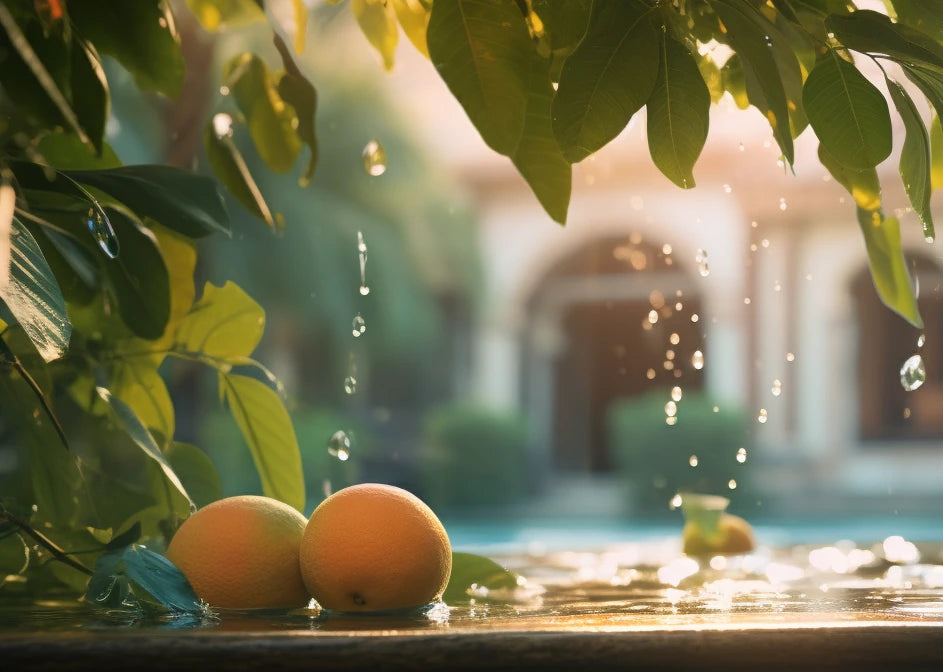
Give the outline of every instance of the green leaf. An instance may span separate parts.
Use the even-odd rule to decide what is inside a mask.
[[[932,68],[902,63],[900,64],[906,75],[924,94],[934,109],[938,119],[943,118],[943,71]]]
[[[156,462],[160,467],[168,481],[185,497],[193,508],[196,506],[183,484],[145,426],[130,407],[111,393],[108,389],[100,386],[96,388],[99,397],[108,403],[114,416],[118,423],[142,452]]]
[[[138,215],[153,218],[165,226],[193,238],[199,238],[215,232],[230,233],[229,219],[216,183],[210,178],[186,170],[160,165],[137,165],[105,170],[94,170],[64,171],[66,175],[77,181],[100,189],[125,204]]]
[[[431,60],[452,93],[462,106],[487,145],[497,152],[509,156],[516,150],[523,132],[527,106],[526,85],[531,54],[534,50],[525,21],[516,3],[505,0],[456,0],[434,3],[427,32],[427,41]]]
[[[264,494],[282,501],[300,510],[305,507],[305,489],[298,443],[289,415],[276,393],[264,383],[249,377],[220,372],[221,390],[249,448],[260,477]]]
[[[123,549],[138,541],[142,534],[142,527],[140,522],[134,522],[128,529],[112,537],[105,546],[106,551],[114,551]]]
[[[711,96],[694,59],[685,47],[666,33],[662,34],[658,75],[652,94],[647,102],[647,124],[649,149],[654,162],[664,175],[681,188],[693,188],[695,183],[692,171],[707,138]]]
[[[932,162],[931,169],[931,189],[934,191],[943,187],[943,125],[937,117],[931,120],[930,131]]]
[[[898,22],[916,29],[932,37],[938,42],[943,42],[943,16],[930,0],[894,0],[893,5],[897,15]]]
[[[837,182],[843,186],[853,197],[858,207],[864,210],[878,210],[881,206],[881,187],[876,169],[871,167],[860,171],[850,169],[843,165],[828,151],[824,145],[820,144],[818,151],[819,160]]]
[[[755,9],[741,0],[713,0],[711,5],[723,23],[724,35],[739,57],[749,101],[764,114],[771,127],[774,136],[788,164],[794,164],[794,149],[792,139],[787,98],[780,70],[773,52],[767,41],[767,31]]]
[[[548,214],[559,223],[565,223],[571,192],[571,166],[563,156],[553,132],[550,115],[553,92],[549,74],[549,61],[533,54],[531,72],[527,86],[528,104],[524,130],[519,144],[512,157],[512,161],[529,185]]]
[[[906,134],[900,157],[899,170],[904,186],[914,210],[921,220],[925,237],[935,236],[930,204],[931,194],[931,153],[930,138],[916,105],[901,85],[897,82],[886,78],[888,88],[892,99],[904,123]]]
[[[198,507],[202,507],[222,497],[222,487],[219,475],[211,459],[199,448],[190,444],[178,442],[173,442],[164,453],[167,459],[186,487]]]
[[[586,34],[575,51],[565,62],[561,73],[558,91],[553,103],[553,129],[565,157],[571,162],[578,162],[605,145],[623,130],[632,116],[650,98],[658,73],[658,32],[651,20],[651,8],[638,0],[595,2]]]
[[[381,54],[386,71],[392,70],[394,62],[394,55],[398,41],[398,29],[394,7],[386,0],[350,0],[352,12],[363,33],[370,43]]]
[[[392,0],[392,5],[399,23],[407,37],[419,52],[428,58],[429,54],[426,38],[428,25],[431,13],[430,7],[420,0]]]
[[[259,4],[256,0],[186,0],[187,5],[205,29],[211,32],[243,27],[250,24],[263,22],[267,19]]]
[[[310,180],[314,173],[318,158],[318,146],[315,129],[315,117],[317,105],[317,94],[315,88],[311,83],[302,73],[296,64],[283,40],[277,34],[273,37],[275,45],[281,56],[285,72],[278,81],[278,91],[282,98],[296,110],[298,120],[297,135],[310,147],[310,158],[303,180]]]
[[[120,160],[108,142],[103,144],[101,154],[97,156],[87,144],[83,143],[76,134],[56,131],[42,137],[38,144],[36,149],[48,165],[60,170],[91,170],[115,168],[122,165]]]
[[[592,0],[533,0],[533,9],[542,21],[545,29],[549,36],[550,47],[553,52],[568,55],[575,49],[586,33],[591,15]]]
[[[468,553],[452,552],[452,569],[449,582],[443,595],[443,599],[448,605],[466,604],[473,596],[469,594],[470,590],[482,588],[489,590],[512,590],[518,586],[518,576],[486,557]]]
[[[933,38],[920,31],[900,23],[892,23],[888,16],[871,10],[858,10],[847,15],[832,15],[826,21],[826,26],[845,47],[861,52],[886,55],[896,61],[907,63],[922,63],[943,69],[943,45],[938,44]]]
[[[160,436],[162,446],[170,445],[175,432],[175,417],[173,404],[165,384],[152,359],[143,357],[134,357],[117,360],[111,368],[109,380],[111,393],[131,408],[134,413],[148,430]]]
[[[8,283],[0,274],[0,298],[18,323],[24,330],[43,359],[48,362],[60,358],[68,348],[72,327],[67,312],[64,298],[55,278],[36,241],[25,226],[14,216],[10,230],[10,262]],[[5,184],[0,190],[7,191],[12,196],[12,188]]]
[[[163,334],[170,315],[170,292],[168,272],[155,237],[129,210],[119,206],[105,206],[106,210],[120,244],[120,253],[114,260],[104,259],[104,268],[111,288],[116,296],[122,320],[134,334],[146,339],[157,339]]]
[[[172,98],[179,97],[184,83],[185,65],[172,15],[166,3],[160,0],[144,0],[102,3],[98,0],[68,0],[69,18],[86,40],[92,42],[100,53],[112,56],[132,75],[138,88],[145,91],[155,91]]]
[[[99,156],[103,148],[106,122],[110,112],[110,96],[106,77],[99,58],[93,47],[73,35],[72,45],[71,80],[72,103],[77,119],[87,133]]]
[[[864,236],[872,278],[879,297],[887,306],[907,320],[913,326],[920,329],[924,326],[908,272],[902,249],[899,222],[895,217],[884,217],[880,211],[868,211],[858,208],[858,222]]]
[[[176,340],[180,347],[189,352],[202,353],[225,360],[234,360],[247,357],[253,352],[264,334],[265,312],[258,304],[233,282],[229,281],[222,287],[217,287],[209,283],[205,285],[202,297],[193,306],[190,312],[181,322],[178,328]]]
[[[277,228],[275,220],[241,153],[229,134],[220,135],[216,127],[216,119],[211,119],[204,130],[203,141],[208,160],[215,175],[237,201],[251,213],[268,224],[273,230]]]
[[[748,109],[750,105],[750,100],[747,93],[743,69],[738,55],[734,54],[727,61],[721,69],[721,79],[723,89],[729,93],[737,107],[742,110]]]
[[[155,604],[173,613],[202,613],[205,609],[184,575],[168,559],[141,546],[132,546],[119,550],[103,554],[97,561],[85,595],[86,601],[97,606],[141,609]]]
[[[274,172],[285,173],[291,170],[300,152],[302,142],[295,128],[299,123],[295,109],[283,100],[276,87],[273,75],[264,61],[254,54],[247,52],[232,58],[224,68],[224,80],[232,92],[234,100],[244,116],[256,149],[263,160]]]
[[[852,65],[831,51],[829,56],[820,61],[809,75],[803,90],[803,103],[810,122],[819,140],[840,163],[852,169],[861,170],[874,167],[889,156],[892,146],[892,133],[888,107],[883,95]]]

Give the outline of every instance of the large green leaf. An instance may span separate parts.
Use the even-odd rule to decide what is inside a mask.
[[[859,225],[864,236],[872,278],[878,294],[883,302],[917,328],[924,326],[908,272],[902,249],[899,222],[895,217],[884,217],[880,210],[868,211],[859,208],[857,212]]]
[[[819,160],[837,182],[843,186],[853,197],[858,207],[864,210],[878,210],[881,206],[881,187],[876,169],[872,167],[859,171],[848,168],[842,164],[828,151],[824,145],[820,144],[818,151]]]
[[[462,552],[452,552],[452,569],[449,582],[443,595],[443,599],[447,604],[452,605],[467,603],[473,596],[469,591],[478,589],[495,590],[512,590],[518,586],[518,576],[486,557]]]
[[[523,131],[527,106],[526,85],[531,54],[534,50],[525,21],[517,4],[506,0],[456,0],[434,3],[427,32],[427,41],[431,60],[454,96],[460,103],[488,146],[500,153],[509,156],[517,149]]]
[[[231,59],[224,69],[224,79],[245,119],[256,149],[269,168],[278,173],[285,173],[291,170],[300,152],[302,142],[295,129],[299,122],[295,109],[281,98],[272,73],[264,61],[256,55],[247,52]]]
[[[218,125],[228,120],[217,115],[208,122],[203,135],[203,142],[209,163],[215,175],[243,207],[274,229],[276,228],[276,222],[269,207],[251,173],[241,153],[231,138],[231,126],[227,133],[221,133]]]
[[[931,170],[931,187],[933,191],[943,188],[943,125],[936,117],[931,121],[930,130],[932,161]]]
[[[99,188],[131,208],[139,217],[147,216],[170,228],[193,238],[198,238],[216,232],[230,233],[229,220],[217,183],[210,178],[186,170],[160,165],[137,165],[104,170],[63,171],[78,182]]]
[[[167,480],[175,487],[177,491],[187,499],[193,509],[197,507],[178,476],[150,433],[135,413],[133,409],[116,397],[107,389],[103,387],[96,387],[98,394],[109,406],[117,423],[121,426],[138,448],[148,457],[155,461],[159,466]]]
[[[117,360],[110,370],[110,390],[113,395],[130,407],[146,428],[157,436],[161,445],[166,446],[172,441],[175,431],[175,421],[174,408],[165,383],[151,359],[143,357],[133,357]]]
[[[591,14],[592,0],[533,0],[532,4],[534,10],[541,20],[548,35],[551,50],[556,53],[568,54],[573,51],[585,35]]]
[[[156,91],[176,99],[182,91],[185,69],[185,65],[172,15],[163,0],[141,0],[118,2],[102,2],[98,0],[68,0],[69,17],[84,38],[93,43],[99,52],[113,56],[132,74],[139,89],[147,91]]]
[[[72,330],[61,290],[36,241],[25,226],[14,216],[9,231],[9,276],[7,281],[0,275],[0,298],[46,362],[62,357],[68,348]],[[0,201],[4,196],[1,192],[8,190],[12,198],[12,188],[6,185],[0,188]],[[6,273],[4,268],[0,268],[0,274]],[[4,226],[0,223],[0,232]],[[0,240],[0,249],[4,246]]]
[[[235,360],[250,356],[263,336],[265,320],[265,311],[238,286],[228,281],[222,288],[206,283],[202,297],[193,306],[189,314],[180,322],[176,338],[177,342],[184,350],[226,360]]]
[[[528,102],[524,131],[517,148],[511,158],[514,164],[527,181],[548,214],[557,222],[565,223],[571,190],[571,166],[563,156],[553,132],[550,115],[553,92],[549,74],[550,61],[534,54],[527,88]]]
[[[943,68],[943,46],[928,35],[916,29],[900,23],[893,23],[886,15],[870,10],[859,10],[850,14],[830,16],[825,23],[827,27],[845,47],[862,52],[886,55],[898,62],[912,63],[916,62]]]
[[[711,96],[694,59],[685,47],[665,32],[661,38],[658,76],[651,95],[647,102],[647,125],[649,149],[654,162],[664,175],[681,188],[693,188],[695,184],[692,169],[707,139]]]
[[[943,118],[943,70],[914,64],[900,63],[906,76],[921,90],[935,110],[938,121]]]
[[[391,70],[394,63],[394,54],[397,46],[399,33],[395,11],[392,3],[385,0],[350,0],[351,10],[361,30],[369,42],[380,54],[386,69]]]
[[[651,8],[639,0],[604,1],[594,3],[586,34],[575,51],[565,62],[561,73],[558,91],[553,103],[553,129],[565,157],[571,162],[578,162],[605,145],[623,130],[632,116],[649,98],[656,81],[658,65],[658,32],[651,19]]]
[[[723,23],[724,36],[738,55],[750,103],[757,107],[766,117],[786,161],[791,165],[794,161],[794,150],[791,132],[788,103],[779,66],[767,40],[769,34],[761,22],[755,9],[748,3],[738,0],[712,0],[711,5]]]
[[[925,236],[934,237],[934,227],[930,206],[931,190],[931,153],[930,138],[916,105],[902,86],[898,83],[887,78],[887,85],[893,101],[904,123],[906,133],[899,164],[899,171],[912,206],[922,222]]]
[[[277,33],[273,38],[276,47],[281,57],[285,71],[278,80],[278,91],[282,98],[295,109],[298,121],[296,132],[303,142],[310,147],[310,158],[303,180],[310,180],[314,173],[318,158],[318,146],[315,129],[315,117],[317,105],[317,94],[315,88],[303,74],[296,64],[287,46]]]
[[[893,5],[899,22],[914,28],[934,38],[939,42],[943,42],[943,15],[932,0],[894,0]]]
[[[226,30],[232,28],[238,28],[255,23],[264,22],[266,17],[258,2],[254,0],[186,0],[187,5],[205,29],[209,31]]]
[[[83,40],[73,36],[72,45],[71,79],[72,105],[78,120],[87,133],[97,153],[101,154],[104,142],[105,127],[110,111],[110,96],[106,77],[97,53],[94,48]]]
[[[222,487],[219,475],[211,459],[199,448],[190,444],[174,442],[165,451],[166,457],[196,503],[198,507],[202,507],[222,497]]]
[[[116,168],[123,165],[117,155],[108,143],[103,143],[101,155],[97,155],[75,134],[59,131],[43,136],[37,145],[36,149],[48,165],[60,170],[90,170]]]
[[[157,607],[173,613],[203,613],[204,608],[184,575],[166,558],[142,546],[133,545],[103,554],[97,561],[86,591],[85,598],[90,604],[111,609],[132,609],[139,610]]]
[[[816,65],[806,81],[803,93],[803,103],[810,122],[819,140],[839,162],[852,169],[861,170],[875,166],[888,157],[892,147],[892,133],[888,107],[884,96],[856,68],[833,51]]]
[[[295,433],[289,416],[279,397],[270,387],[255,379],[239,375],[220,373],[221,390],[248,446],[259,474],[265,495],[278,499],[300,510],[305,507],[305,489],[299,449]]]

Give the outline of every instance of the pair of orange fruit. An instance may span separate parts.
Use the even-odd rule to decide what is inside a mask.
[[[200,598],[212,606],[222,608],[303,608],[312,596],[323,608],[338,611],[377,611],[416,607],[439,599],[448,583],[452,560],[450,542],[443,526],[430,508],[410,492],[383,484],[362,484],[342,489],[321,502],[308,520],[294,508],[268,497],[240,496],[219,500],[196,512],[182,524],[168,547],[167,557],[183,572]]]

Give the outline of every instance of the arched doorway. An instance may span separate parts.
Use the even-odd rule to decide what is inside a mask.
[[[660,389],[666,392],[676,385],[683,385],[686,391],[703,388],[703,371],[692,362],[697,351],[703,352],[701,301],[692,278],[683,271],[668,245],[652,245],[636,234],[628,237],[605,237],[592,242],[557,262],[547,271],[528,301],[523,348],[523,405],[544,434],[535,438],[545,451],[545,465],[555,472],[605,473],[614,466],[607,439],[606,414],[612,401]]]

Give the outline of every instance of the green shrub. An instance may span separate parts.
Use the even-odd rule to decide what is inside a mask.
[[[498,410],[467,402],[463,402],[433,410],[427,416],[423,424],[421,472],[422,495],[433,508],[447,509],[496,507],[513,502],[524,495],[527,430],[526,423],[520,415],[510,411]]]
[[[748,463],[737,462],[737,452],[741,447],[750,452],[745,417],[741,411],[722,404],[714,413],[715,402],[700,393],[687,393],[677,404],[677,423],[672,426],[666,424],[666,404],[670,397],[665,390],[638,398],[618,400],[612,403],[606,414],[610,445],[617,470],[626,483],[632,503],[638,512],[649,514],[661,514],[668,511],[668,503],[675,493],[684,491],[717,494],[730,497],[733,509],[738,501],[748,501],[750,484]],[[732,479],[736,479],[737,489],[730,490],[727,483]],[[696,455],[698,465],[692,468],[689,459]]]

